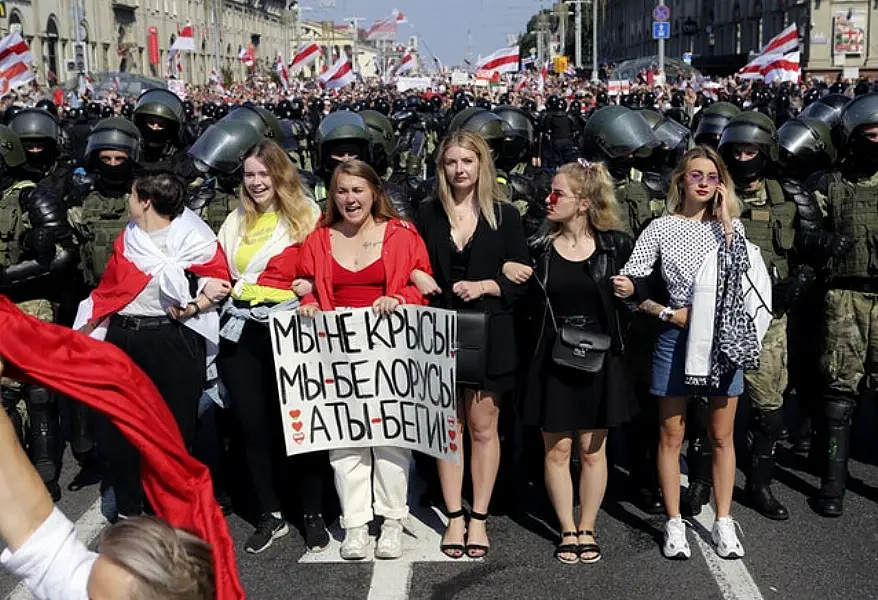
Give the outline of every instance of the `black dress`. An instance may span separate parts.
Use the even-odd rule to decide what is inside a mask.
[[[608,428],[627,422],[632,415],[628,408],[631,394],[618,388],[626,378],[622,371],[626,368],[620,356],[608,352],[602,371],[593,374],[557,365],[552,361],[551,351],[556,335],[550,314],[547,310],[543,334],[532,361],[523,417],[526,424],[540,427],[543,431],[555,433]],[[569,261],[551,248],[549,275],[546,286],[546,291],[559,326],[566,317],[588,317],[592,329],[609,334],[608,319],[602,303],[598,286],[591,273],[590,262],[596,260],[596,253],[584,261]]]

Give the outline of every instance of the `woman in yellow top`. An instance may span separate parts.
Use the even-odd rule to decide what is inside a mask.
[[[281,502],[276,483],[286,462],[268,322],[271,311],[297,308],[298,297],[311,292],[311,284],[296,278],[301,242],[314,230],[320,216],[319,209],[305,195],[295,167],[281,148],[270,140],[258,144],[246,154],[243,164],[243,184],[240,189],[241,206],[229,215],[217,235],[226,254],[234,285],[230,300],[224,307],[218,365],[221,379],[230,396],[232,416],[238,421],[247,469],[251,475],[260,516],[256,530],[245,543],[246,552],[258,553],[269,547],[273,540],[287,534],[290,529],[281,514]],[[322,474],[328,461],[325,451],[295,456],[295,471],[303,509],[306,544],[309,551],[320,551],[328,545],[329,537],[320,512],[322,503]]]

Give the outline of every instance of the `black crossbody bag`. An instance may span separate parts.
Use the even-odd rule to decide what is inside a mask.
[[[456,358],[457,372],[457,383],[466,385],[479,387],[483,385],[486,377],[487,363],[487,355],[486,348],[489,330],[490,315],[483,312],[468,310],[457,310],[457,354]]]

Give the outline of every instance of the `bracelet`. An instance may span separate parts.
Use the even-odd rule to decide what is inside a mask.
[[[198,305],[197,301],[192,301],[187,304],[195,307],[195,311],[192,316],[196,316],[196,315],[200,314],[201,310],[199,305]]]

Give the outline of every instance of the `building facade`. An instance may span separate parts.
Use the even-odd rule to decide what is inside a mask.
[[[298,22],[296,12],[286,10],[287,0],[6,0],[6,19],[0,19],[0,32],[19,31],[30,46],[38,78],[42,81],[67,81],[77,74],[67,70],[67,62],[74,58],[74,44],[77,40],[76,24],[78,20],[80,39],[86,46],[87,70],[91,72],[123,71],[163,78],[170,72],[169,51],[179,32],[188,22],[193,25],[195,50],[182,52],[180,78],[194,84],[206,83],[218,61],[220,69],[240,81],[246,76],[246,68],[239,58],[240,51],[253,45],[258,66],[273,71],[276,58],[279,54],[289,61],[298,31],[302,31],[302,39],[326,40],[326,45],[343,49],[354,46],[352,35],[337,26]],[[359,62],[362,68],[373,63],[372,57],[361,48]],[[365,76],[371,74],[368,69],[362,69]]]
[[[878,3],[874,0],[665,0],[670,10],[671,36],[665,43],[665,56],[680,58],[687,52],[692,52],[693,65],[709,72],[730,73],[741,67],[774,36],[793,23],[797,24],[801,44],[803,69],[807,73],[832,77],[836,74],[878,74]],[[605,34],[600,43],[602,59],[615,61],[657,54],[657,43],[652,37],[653,10],[657,2],[653,0],[605,0],[600,15],[600,28]]]

